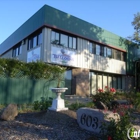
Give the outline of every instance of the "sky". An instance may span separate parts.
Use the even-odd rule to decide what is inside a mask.
[[[107,30],[120,36],[126,38],[134,33],[134,31],[133,27],[131,23],[132,22],[134,18],[134,14],[135,14],[140,11],[140,0],[0,0],[0,44],[27,20],[44,5],[46,4],[74,16]]]

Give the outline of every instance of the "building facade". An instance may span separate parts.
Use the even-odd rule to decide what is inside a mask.
[[[133,69],[134,69],[133,59],[137,52],[135,48],[130,46],[125,39],[101,28],[92,24],[75,17],[46,5],[45,5],[38,11],[22,25],[10,36],[0,45],[0,54],[2,58],[13,58],[18,59],[22,61],[29,62],[33,61],[40,60],[44,62],[63,66],[67,67],[66,78],[67,80],[66,85],[69,89],[66,94],[72,95],[76,95],[87,96],[91,94],[95,94],[98,88],[103,88],[106,86],[113,87],[119,90],[125,90],[131,88],[135,86]]]

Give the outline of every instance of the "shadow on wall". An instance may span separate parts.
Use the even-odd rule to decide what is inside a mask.
[[[125,57],[126,63],[126,73],[129,74],[133,75],[134,73],[134,68],[135,70],[134,66],[134,62],[137,58],[137,53],[136,48],[137,50],[137,44],[134,43],[128,40],[124,39],[120,37],[119,41],[121,45],[122,44],[125,44],[125,48],[127,52],[127,55],[125,56],[126,58]]]
[[[77,34],[84,37],[97,41],[103,42],[106,43],[106,40],[102,37],[102,33],[105,31],[101,28],[96,26],[85,21],[70,15],[55,9],[51,8],[52,7],[47,7],[46,14],[45,12],[46,16],[45,15],[46,19],[45,23],[49,25],[53,25],[53,27],[57,29],[57,28],[60,29],[67,31],[69,31],[71,33]]]

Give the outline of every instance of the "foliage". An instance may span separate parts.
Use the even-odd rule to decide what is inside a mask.
[[[77,110],[82,107],[86,107],[86,105],[77,101],[75,102],[77,103],[72,103],[69,107],[70,110]]]
[[[88,104],[87,102],[85,106],[90,108],[94,108],[95,106],[96,105],[92,102],[88,102]]]
[[[135,93],[135,95],[131,98],[133,98],[133,102],[136,109],[139,108],[140,108],[140,93]]]
[[[36,100],[38,101],[34,101],[33,106],[35,110],[41,110],[41,111],[49,109],[47,108],[50,107],[52,103],[52,100],[48,100],[47,98],[41,97],[41,100],[40,101]]]
[[[29,104],[25,103],[23,104],[18,104],[18,112],[21,113],[34,112],[33,104]]]
[[[70,110],[77,110],[82,107],[85,107],[94,108],[94,103],[92,102],[85,103],[81,103],[77,101],[76,102],[71,104],[71,105],[68,106]]]
[[[127,134],[128,128],[129,130],[132,126],[131,122],[132,120],[130,119],[132,119],[130,115],[130,111],[128,110],[127,106],[119,106],[121,107],[117,108],[117,110],[114,110],[114,113],[116,113],[116,112],[120,114],[121,117],[120,118],[118,121],[116,121],[112,118],[110,118],[110,122],[103,122],[100,128],[101,128],[101,132],[100,132],[103,136],[103,138],[101,139],[106,140],[110,138],[110,140],[127,140]]]
[[[106,85],[105,90],[101,89],[98,89],[98,93],[96,95],[92,95],[93,101],[95,103],[96,107],[99,102],[100,101],[104,103],[108,108],[111,108],[111,104],[110,104],[113,99],[114,99],[113,96],[116,91],[114,88],[108,88]]]
[[[17,78],[26,77],[34,79],[41,79],[58,80],[58,82],[59,84],[62,79],[62,74],[63,76],[66,69],[66,68],[60,66],[48,64],[45,63],[40,61],[27,63],[18,60],[12,59],[7,59],[1,58],[0,61],[0,75],[3,75],[4,77],[8,77],[12,78],[15,77]]]
[[[132,37],[130,37],[131,40],[138,44],[140,44],[140,13],[139,12],[136,14],[134,14],[134,19],[132,23],[132,24],[134,27],[135,32],[134,33]]]

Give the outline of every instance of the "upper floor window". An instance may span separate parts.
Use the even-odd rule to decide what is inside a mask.
[[[121,60],[121,52],[117,50],[113,50],[114,54],[113,52],[113,57],[114,59]]]
[[[97,44],[96,45],[96,55],[101,55],[101,46]]]
[[[51,43],[54,44],[59,45],[65,47],[71,48],[72,49],[76,49],[76,38],[72,36],[60,33],[53,31],[51,33]]]
[[[89,47],[90,53],[95,54],[95,44],[90,42],[89,45]]]
[[[106,57],[107,57],[107,47],[103,47],[103,56]]]
[[[107,52],[106,56],[110,58],[112,58],[112,49],[111,48],[107,48],[106,52],[107,50]]]
[[[42,42],[42,32],[38,33],[34,34],[36,35],[30,37],[28,41],[28,50],[29,50],[41,44]]]
[[[22,52],[22,45],[17,45],[17,46],[13,48],[13,51],[12,56],[15,57],[21,54]]]
[[[63,34],[60,34],[60,45],[65,46],[63,47],[68,47],[68,36]]]

